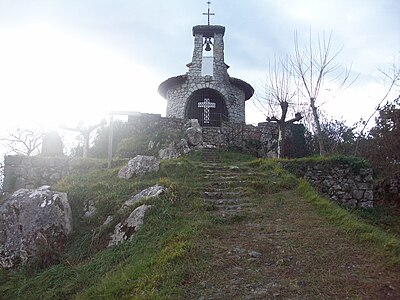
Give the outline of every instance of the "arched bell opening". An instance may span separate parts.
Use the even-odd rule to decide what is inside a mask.
[[[228,113],[224,98],[221,93],[212,89],[206,88],[195,91],[189,98],[186,105],[185,114],[185,118],[194,119],[198,119],[200,126],[220,126],[222,121],[229,121]]]

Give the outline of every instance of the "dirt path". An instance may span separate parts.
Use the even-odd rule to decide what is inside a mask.
[[[215,208],[211,212],[215,217],[215,225],[203,239],[199,254],[208,262],[195,271],[192,278],[185,287],[187,299],[360,299],[400,299],[400,272],[387,267],[385,259],[380,255],[373,253],[365,247],[352,241],[350,237],[316,213],[313,207],[293,191],[284,191],[272,194],[261,193],[251,194],[247,188],[252,179],[269,180],[262,174],[255,174],[232,165],[220,164],[217,151],[206,153],[203,165],[204,191],[204,200]]]

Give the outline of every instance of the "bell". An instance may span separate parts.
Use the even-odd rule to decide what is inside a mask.
[[[210,42],[207,42],[206,44],[205,51],[207,51],[207,52],[212,50],[210,44]]]

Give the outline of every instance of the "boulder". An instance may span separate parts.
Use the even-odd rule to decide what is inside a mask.
[[[181,139],[178,143],[172,142],[167,148],[159,150],[159,156],[161,160],[167,159],[171,159],[179,157],[188,153],[192,150],[185,139]]]
[[[5,200],[0,207],[0,265],[4,268],[10,268],[20,263],[24,264],[37,255],[44,249],[50,249],[56,251],[62,251],[65,245],[66,236],[72,231],[72,215],[71,210],[66,193],[57,192],[49,190],[49,186],[43,186],[35,190],[27,189],[20,189],[15,192]]]
[[[148,149],[149,151],[153,149],[155,146],[155,145],[154,141],[149,141],[148,145]]]
[[[89,218],[93,216],[96,213],[97,209],[95,205],[95,201],[91,199],[91,200],[86,201],[83,212],[84,212],[84,216],[85,218]]]
[[[136,157],[130,160],[129,159],[128,165],[124,167],[119,171],[118,176],[119,178],[128,179],[132,178],[134,176],[140,176],[145,174],[149,172],[156,172],[159,170],[160,162],[157,158],[153,156],[149,156],[137,155]]]
[[[143,204],[135,209],[128,217],[126,220],[117,224],[114,229],[114,233],[110,236],[110,240],[108,246],[109,247],[116,245],[125,241],[131,238],[140,228],[143,224],[144,217],[146,213],[151,206]]]
[[[132,205],[136,202],[144,198],[150,198],[159,196],[159,195],[165,191],[165,189],[164,187],[157,184],[155,185],[143,190],[126,201],[124,202],[123,207],[128,207]]]
[[[109,217],[108,215],[105,221],[104,220],[103,226],[105,226],[111,223],[113,220],[114,219],[113,216],[109,215]]]
[[[191,126],[186,130],[187,141],[189,145],[194,146],[200,145],[203,144],[203,134],[202,129],[197,119],[191,119],[190,122],[191,122]]]

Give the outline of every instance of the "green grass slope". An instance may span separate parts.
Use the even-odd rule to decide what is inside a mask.
[[[342,261],[350,260],[357,253],[356,263],[360,265],[359,271],[361,275],[365,265],[385,275],[388,280],[394,278],[400,264],[400,240],[372,225],[364,223],[360,218],[320,197],[304,182],[280,168],[276,161],[259,159],[237,153],[225,152],[220,155],[221,165],[236,166],[246,179],[244,193],[256,209],[230,217],[222,217],[215,214],[216,207],[205,204],[203,200],[203,181],[199,175],[201,171],[201,152],[196,152],[186,157],[162,162],[159,173],[129,180],[117,179],[118,169],[98,170],[79,176],[70,176],[53,188],[67,192],[73,210],[74,233],[70,236],[64,253],[54,253],[49,249],[44,249],[42,256],[54,263],[47,267],[39,260],[31,265],[8,271],[0,270],[0,299],[196,299],[204,295],[212,295],[217,287],[227,298],[240,297],[253,291],[235,290],[232,286],[243,286],[239,284],[230,285],[229,292],[224,290],[235,263],[229,256],[237,245],[248,245],[249,249],[260,247],[259,253],[269,252],[274,261],[266,269],[267,262],[244,259],[236,262],[240,268],[261,271],[242,276],[244,284],[262,283],[273,271],[280,285],[270,288],[271,296],[317,298],[322,296],[337,297],[345,295],[363,297],[362,293],[352,287],[354,282],[340,279],[341,273],[335,272],[327,273],[324,264],[331,266],[323,258],[333,254],[335,245],[340,245],[349,252],[347,257],[343,257],[345,252],[338,251]],[[142,201],[154,206],[145,218],[145,224],[132,239],[120,245],[106,249],[108,238],[115,225],[130,213],[139,203],[128,211],[118,211],[122,203],[137,192],[157,183],[163,185],[169,190],[160,197]],[[277,253],[277,249],[295,253],[300,259],[301,276],[293,270],[287,257]],[[95,215],[90,218],[83,218],[83,207],[89,200],[94,202],[97,208]],[[318,243],[320,232],[331,235],[332,243]],[[362,282],[361,288],[378,293],[379,287]],[[329,291],[323,295],[317,290],[328,283]],[[115,218],[109,225],[103,225],[104,220],[110,215]],[[307,258],[311,252],[316,255],[320,255],[321,259],[311,260]],[[267,248],[267,243],[275,243],[274,248]],[[287,274],[286,270],[292,270],[293,274]],[[251,287],[256,292],[259,287]],[[300,227],[307,228],[297,232]]]

